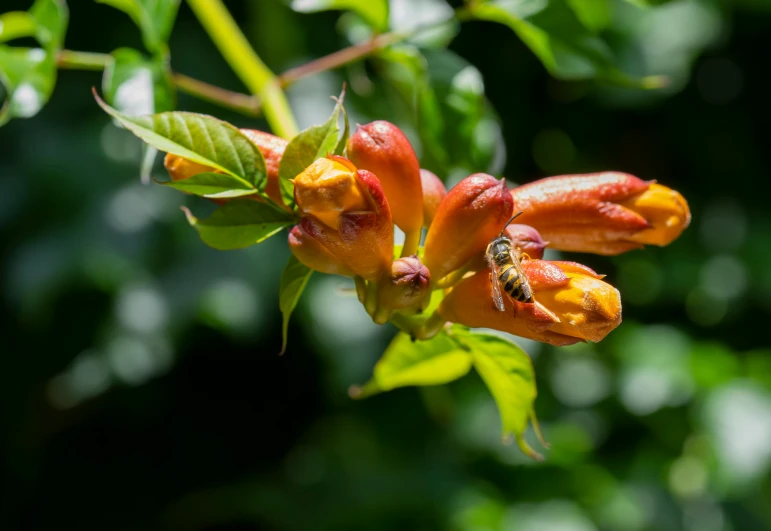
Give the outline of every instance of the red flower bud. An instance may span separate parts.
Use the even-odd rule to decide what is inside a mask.
[[[425,227],[430,227],[432,221],[441,202],[447,194],[446,188],[443,182],[433,173],[425,169],[420,169],[423,199],[423,223]]]
[[[403,309],[418,304],[430,291],[430,273],[427,267],[423,265],[417,256],[410,256],[395,260],[392,265],[390,278],[381,280],[379,287],[379,305],[389,310]]]
[[[347,155],[357,167],[373,172],[379,179],[391,207],[394,223],[406,233],[420,231],[423,221],[423,212],[420,167],[417,157],[408,139],[398,127],[386,121],[376,121],[363,126],[359,126],[349,139],[347,146]]]
[[[597,174],[571,175],[545,178],[513,189],[514,210],[524,212],[518,221],[536,227],[554,249],[612,255],[639,248],[644,244],[666,245],[676,238],[690,223],[689,207],[680,194],[667,188],[624,173],[606,172]]]
[[[431,272],[433,281],[437,282],[449,273],[461,267],[474,257],[484,252],[489,242],[499,234],[512,213],[512,201],[504,180],[498,180],[489,175],[480,173],[469,176],[452,188],[441,202],[426,237],[425,245],[424,262]]]

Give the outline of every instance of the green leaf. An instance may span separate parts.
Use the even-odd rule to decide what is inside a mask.
[[[68,21],[69,14],[66,4],[64,0],[36,0],[30,10],[30,14],[34,17],[36,24],[36,29],[35,34],[39,43],[50,53],[61,48],[63,43]]]
[[[176,94],[170,71],[167,63],[158,57],[148,58],[138,51],[130,48],[121,48],[111,53],[113,59],[112,63],[105,69],[102,84],[103,91],[107,102],[123,114],[134,116],[157,113],[172,110],[175,106]]]
[[[147,116],[127,116],[110,107],[94,91],[94,96],[101,107],[121,124],[141,139],[158,149],[216,169],[243,180],[244,184],[253,186],[261,192],[264,191],[267,178],[264,159],[258,148],[234,126],[206,115],[183,112],[168,112]]]
[[[534,425],[539,435],[533,409],[536,392],[535,378],[532,363],[529,357],[518,345],[498,336],[455,329],[452,332],[465,344],[471,348],[474,365],[496,401],[501,415],[503,438],[513,434],[523,452],[535,459],[541,459],[540,455],[527,445],[523,437],[529,419],[533,419]]]
[[[485,95],[481,73],[472,65],[451,51],[445,50],[419,50],[412,46],[393,46],[377,56],[384,62],[382,70],[384,75],[393,85],[411,109],[410,116],[415,118],[415,129],[419,132],[423,150],[421,161],[422,166],[442,176],[462,168],[472,172],[483,170],[493,173],[500,173],[503,151],[499,121],[490,102]]]
[[[294,206],[293,184],[289,181],[294,178],[317,159],[327,155],[341,153],[345,146],[349,129],[347,117],[343,107],[344,91],[337,102],[330,117],[324,124],[312,126],[302,131],[298,135],[291,139],[284,152],[279,165],[279,182],[283,199],[287,205]],[[338,122],[342,110],[345,123],[344,133],[341,138]]]
[[[472,359],[470,353],[462,348],[458,343],[444,332],[427,341],[413,341],[406,333],[398,333],[374,368],[373,379],[360,388],[352,388],[351,396],[359,398],[400,387],[436,385],[447,383],[463,376],[470,370]]]
[[[0,43],[6,42],[18,38],[36,36],[37,23],[34,17],[29,12],[17,11],[13,11],[0,14]]]
[[[166,48],[166,42],[169,37],[179,6],[180,0],[96,0],[96,1],[113,7],[128,14],[141,30],[143,41],[148,50],[152,52],[163,52]]]
[[[620,71],[614,63],[614,59],[607,44],[584,26],[565,0],[494,0],[486,3],[474,4],[471,9],[471,14],[476,18],[500,23],[509,26],[536,55],[552,75],[560,79],[573,80],[596,78],[626,86],[646,87],[650,80],[637,80]]]
[[[0,108],[0,126],[12,118],[29,118],[38,113],[48,100],[54,88],[57,72],[55,62],[52,55],[39,48],[13,48],[6,46],[0,46],[0,82],[5,88],[7,93],[6,100]]]
[[[5,29],[0,28],[0,42],[18,37],[34,35],[43,48],[14,48],[0,44],[0,83],[4,87],[6,95],[0,109],[0,126],[15,117],[24,118],[34,116],[43,107],[50,97],[56,81],[56,56],[62,44],[68,21],[68,13],[66,5],[63,0],[36,0],[28,14],[15,12],[4,15],[0,20],[0,26],[10,25],[7,34]]]
[[[258,191],[241,180],[230,175],[221,173],[201,173],[182,180],[162,182],[159,184],[188,193],[208,198],[232,198],[253,195]]]
[[[252,199],[243,198],[229,201],[215,210],[209,218],[201,220],[194,217],[187,208],[183,208],[189,222],[198,232],[203,242],[212,247],[219,250],[230,250],[244,248],[261,242],[278,232],[283,228],[293,224],[297,221],[288,213],[269,203],[256,201]]]
[[[287,344],[288,326],[290,317],[296,306],[308,282],[312,273],[311,269],[299,262],[295,256],[291,255],[282,275],[280,283],[279,300],[280,311],[282,312],[282,346],[280,354],[285,352]]]
[[[316,12],[328,10],[346,10],[355,12],[361,16],[369,25],[378,31],[384,31],[388,28],[389,8],[387,0],[292,0],[291,6],[293,10],[305,13]]]
[[[611,0],[567,0],[569,6],[584,26],[593,32],[598,32],[607,28],[612,23],[612,9]]]

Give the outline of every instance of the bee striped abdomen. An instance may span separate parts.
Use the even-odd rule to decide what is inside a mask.
[[[528,289],[523,285],[522,278],[515,266],[509,263],[504,265],[500,270],[499,279],[504,290],[508,294],[514,299],[520,302],[530,302],[532,299]]]

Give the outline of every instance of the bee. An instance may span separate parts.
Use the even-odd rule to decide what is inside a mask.
[[[524,212],[519,212],[508,221],[497,238],[490,242],[486,250],[486,258],[492,270],[491,279],[493,300],[496,307],[499,311],[505,311],[501,290],[506,292],[512,299],[524,303],[534,303],[531,288],[527,278],[521,267],[519,252],[512,247],[511,240],[504,236],[505,228],[516,218]]]

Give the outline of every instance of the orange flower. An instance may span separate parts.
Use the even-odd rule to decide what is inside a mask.
[[[352,277],[356,275],[347,266],[319,241],[311,237],[305,233],[300,225],[296,225],[289,233],[288,240],[291,251],[300,262],[310,268],[317,271],[328,274],[335,274]]]
[[[420,238],[420,231],[423,224],[423,207],[420,166],[412,145],[402,131],[392,123],[380,120],[357,128],[348,141],[346,154],[358,168],[373,172],[379,179],[392,211],[394,223],[405,232],[405,251],[410,254],[416,249]]]
[[[621,322],[621,305],[619,292],[588,267],[573,262],[526,260],[521,264],[534,293],[535,303],[527,304],[516,302],[504,294],[505,311],[501,312],[495,308],[492,300],[489,270],[484,270],[460,281],[447,295],[439,307],[439,313],[444,319],[472,327],[487,327],[511,333],[523,337],[560,346],[572,344],[583,340],[600,341]]]
[[[447,194],[447,191],[443,182],[433,173],[425,169],[420,169],[423,199],[423,223],[425,227],[430,227],[432,221],[437,211],[439,205]]]
[[[425,245],[424,262],[431,272],[433,281],[437,282],[449,273],[463,266],[471,259],[483,252],[491,240],[499,234],[507,220],[511,217],[512,201],[504,180],[498,180],[489,175],[480,173],[469,176],[452,188],[441,202],[426,237]]]
[[[278,175],[279,164],[287,145],[288,141],[274,135],[257,130],[241,129],[240,131],[259,148],[265,160],[266,165],[267,181],[265,191],[266,195],[279,205],[283,205],[279,186]],[[190,161],[182,157],[168,153],[164,160],[164,164],[170,176],[171,180],[176,181],[183,180],[198,174],[216,171],[213,168]],[[228,200],[219,200],[216,202],[225,202]],[[252,197],[259,200],[259,196]]]
[[[295,198],[302,217],[300,225],[303,235],[316,240],[320,247],[329,251],[346,270],[367,280],[376,281],[390,271],[393,252],[393,225],[389,206],[377,177],[367,170],[357,170],[353,163],[342,157],[331,156],[317,160],[294,179]],[[321,264],[300,253],[296,258],[310,267]]]
[[[517,221],[535,227],[554,249],[612,255],[641,247],[645,244],[664,245],[671,243],[690,224],[690,212],[686,201],[678,192],[652,182],[647,182],[629,174],[612,172],[594,174],[572,175],[545,178],[516,188],[511,191],[515,210],[525,212]]]

